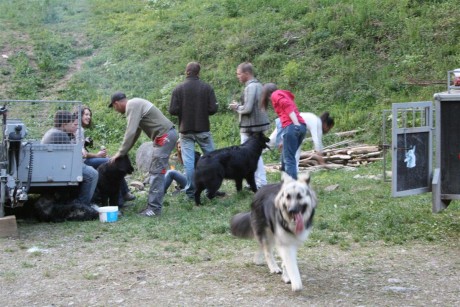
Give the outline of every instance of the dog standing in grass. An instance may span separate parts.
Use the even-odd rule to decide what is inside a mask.
[[[255,195],[252,203],[250,212],[240,213],[234,216],[231,221],[231,231],[233,235],[243,238],[257,238],[261,248],[254,258],[255,264],[262,265],[264,257],[271,273],[282,274],[282,278],[285,283],[291,283],[293,292],[303,289],[297,262],[297,251],[300,245],[307,239],[312,227],[313,218],[317,202],[316,195],[310,185],[310,174],[299,174],[297,181],[283,172],[282,182],[278,184],[270,184],[259,189]],[[275,246],[282,260],[282,271],[278,266],[273,255],[273,246]]]
[[[262,153],[263,149],[268,148],[266,143],[270,140],[262,133],[255,133],[248,138],[248,140],[241,145],[228,147],[216,150],[202,156],[197,163],[194,176],[195,184],[195,203],[200,206],[201,202],[200,197],[202,191],[207,189],[207,195],[209,199],[214,198],[224,179],[234,179],[237,191],[241,191],[243,186],[243,179],[245,179],[254,193],[258,190],[255,181],[254,174],[257,168],[258,160]]]

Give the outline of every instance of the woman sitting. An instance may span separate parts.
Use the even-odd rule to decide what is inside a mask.
[[[83,159],[85,164],[92,167],[96,170],[100,165],[109,161],[105,147],[101,147],[101,148],[97,153],[93,153],[89,152],[85,146],[82,151]],[[76,137],[85,143],[85,128],[92,128],[92,112],[90,108],[86,106],[81,106],[81,116],[82,128],[76,133]],[[120,206],[123,205],[124,201],[131,201],[136,198],[129,190],[127,183],[125,179],[123,179],[120,186],[121,187],[120,194]]]

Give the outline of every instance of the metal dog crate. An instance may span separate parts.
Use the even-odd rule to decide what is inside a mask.
[[[413,195],[432,191],[432,212],[436,213],[446,208],[452,200],[460,200],[460,87],[452,85],[451,77],[455,71],[448,71],[448,91],[434,94],[435,113],[436,117],[433,124],[433,102],[393,103],[392,114],[392,193],[394,197]],[[435,169],[432,168],[433,154],[433,136],[435,140]]]
[[[433,212],[438,212],[446,208],[452,200],[460,199],[460,90],[451,91],[444,93],[439,93],[434,95],[436,115],[436,166],[433,177]]]
[[[18,179],[22,182],[29,182],[29,169],[32,168],[30,183],[30,188],[39,187],[78,185],[82,180],[82,148],[76,144],[42,144],[39,142],[29,142],[26,146],[19,160],[18,171]]]
[[[55,112],[60,111],[66,111],[77,115],[78,126],[76,130],[81,129],[81,101],[49,101],[27,100],[0,100],[0,117],[3,117],[2,124],[2,141],[0,145],[0,217],[4,215],[4,206],[14,207],[23,205],[28,198],[26,194],[31,193],[40,194],[51,191],[57,187],[76,186],[83,180],[82,173],[83,162],[82,157],[82,140],[76,138],[68,144],[42,144],[41,140],[47,130],[55,126]]]

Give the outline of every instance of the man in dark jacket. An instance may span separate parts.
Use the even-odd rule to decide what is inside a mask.
[[[187,184],[185,188],[185,192],[189,198],[193,199],[195,190],[193,180],[195,160],[195,142],[199,145],[204,155],[215,149],[213,139],[210,130],[210,125],[209,116],[215,114],[218,109],[217,100],[213,88],[208,84],[199,79],[200,68],[200,64],[196,62],[189,62],[186,67],[186,79],[173,90],[169,108],[170,115],[178,116],[179,122],[179,128],[183,162],[187,179]]]

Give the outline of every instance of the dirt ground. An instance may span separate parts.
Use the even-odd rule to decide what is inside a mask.
[[[45,232],[32,238],[10,239],[0,239],[0,306],[236,306],[460,306],[460,243],[401,246],[387,246],[380,244],[363,247],[357,245],[346,251],[334,246],[302,247],[299,253],[299,263],[304,289],[298,293],[293,293],[288,285],[282,283],[280,275],[270,275],[266,266],[256,266],[252,264],[254,244],[249,243],[242,251],[228,246],[228,258],[215,260],[205,255],[199,263],[187,263],[183,257],[165,256],[158,240],[149,244],[134,242],[114,243],[108,235],[99,237],[96,242],[86,242],[84,237],[63,237],[58,240],[49,238]]]

